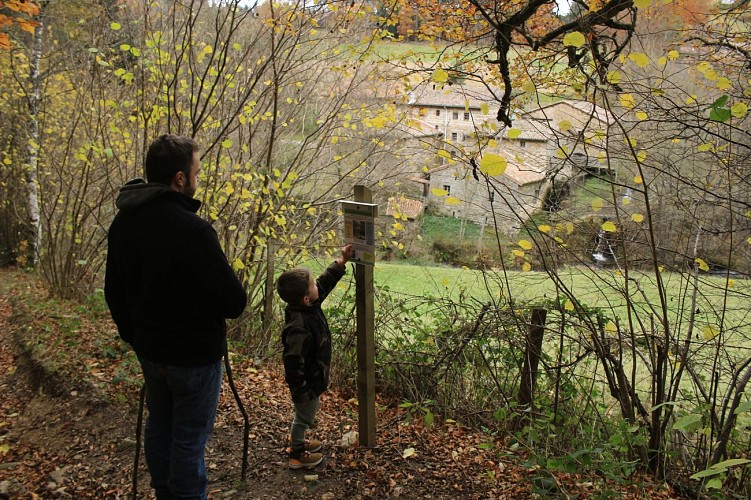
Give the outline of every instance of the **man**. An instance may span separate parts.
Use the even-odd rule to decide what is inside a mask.
[[[225,318],[238,318],[246,304],[246,294],[222,251],[216,233],[209,223],[196,215],[201,203],[194,199],[200,168],[199,145],[191,139],[173,135],[163,135],[150,144],[145,163],[147,183],[140,178],[129,182],[120,190],[116,204],[119,210],[109,230],[105,285],[105,297],[120,335],[136,352],[144,375],[148,416],[145,432],[145,456],[157,498],[207,499],[207,476],[204,461],[204,448],[213,427],[222,376],[222,357],[226,340]]]

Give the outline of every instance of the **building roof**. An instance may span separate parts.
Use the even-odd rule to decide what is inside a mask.
[[[508,161],[504,174],[506,176],[510,178],[520,186],[544,181],[546,175],[544,171],[540,171],[528,165],[518,163],[514,161]]]
[[[408,219],[414,219],[423,213],[423,203],[418,200],[400,196],[399,198],[391,197],[388,199],[388,203],[386,211],[386,215],[393,216],[396,214],[402,214],[406,215]]]
[[[609,126],[615,123],[615,119],[612,114],[603,108],[592,103],[584,101],[563,100],[558,102],[539,107],[525,112],[522,116],[532,119],[539,120],[549,120],[545,111],[554,107],[567,106],[571,107],[587,115],[592,117],[605,125]]]
[[[499,100],[487,88],[476,86],[471,86],[459,84],[437,84],[432,82],[428,82],[419,85],[409,93],[408,104],[414,106],[423,106],[458,109],[479,110],[483,104],[490,105],[494,105]]]

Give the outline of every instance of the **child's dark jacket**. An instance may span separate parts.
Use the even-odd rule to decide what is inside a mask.
[[[328,388],[331,357],[331,336],[329,326],[321,308],[322,303],[345,273],[345,269],[334,261],[316,281],[319,293],[319,299],[309,306],[288,304],[285,309],[285,327],[282,333],[282,341],[284,346],[283,357],[286,381],[290,389],[293,403],[304,403],[322,394]]]

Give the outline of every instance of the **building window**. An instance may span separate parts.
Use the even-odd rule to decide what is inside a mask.
[[[458,138],[458,133],[456,132],[452,132],[451,135],[451,139],[452,141],[456,141]]]
[[[459,114],[458,111],[454,111],[452,114],[452,118],[454,119],[458,119],[459,118]]]
[[[469,121],[470,119],[470,114],[469,112],[465,112],[463,116],[465,121]]]
[[[520,147],[522,148],[526,148],[526,141],[524,140],[520,140],[519,143]]]
[[[439,109],[436,109],[435,112],[435,116],[440,116],[441,112]]]
[[[445,190],[449,195],[451,192],[451,186],[449,185],[443,185],[443,190]]]

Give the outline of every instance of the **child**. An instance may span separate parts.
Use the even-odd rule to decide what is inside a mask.
[[[321,303],[334,288],[346,271],[345,265],[354,255],[354,248],[349,244],[342,248],[342,255],[324,271],[318,280],[314,280],[309,269],[297,268],[285,272],[278,278],[277,291],[281,299],[287,303],[285,310],[285,325],[282,336],[285,378],[290,390],[295,409],[290,434],[289,465],[290,469],[313,468],[322,462],[321,443],[315,440],[305,441],[305,433],[313,423],[319,406],[320,396],[328,387],[331,355],[331,337],[329,327],[321,308]]]

